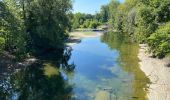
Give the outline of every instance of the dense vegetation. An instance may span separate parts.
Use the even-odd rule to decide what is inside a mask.
[[[67,35],[66,34],[69,29],[70,25],[69,17],[70,9],[72,8],[72,4],[71,0],[48,0],[50,1],[44,0],[1,0],[0,3],[0,51],[7,51],[11,53],[12,54],[17,55],[20,59],[24,56],[29,53],[33,54],[37,52],[46,52],[52,50],[59,49],[63,47],[64,40]]]
[[[89,14],[77,13],[75,14],[73,14],[71,22],[72,22],[72,27],[73,29],[82,28],[97,28],[100,24],[101,26],[101,22],[98,20],[101,20],[97,18],[97,16]]]
[[[138,41],[140,43],[146,43],[149,45],[150,49],[154,56],[160,57],[164,57],[165,56],[170,55],[170,33],[169,29],[170,17],[170,0],[127,0],[123,3],[121,3],[117,0],[111,0],[110,4],[104,5],[102,6],[100,12],[94,15],[78,13],[74,14],[72,19],[72,23],[73,29],[78,28],[96,28],[99,26],[104,24],[109,26],[112,30],[116,30],[120,32],[126,33],[133,38],[134,41]]]
[[[108,10],[105,16],[107,16],[108,20],[105,20],[110,26],[111,27],[118,31],[129,34],[134,40],[139,42],[142,43],[146,43],[149,45],[150,49],[154,56],[163,57],[170,54],[170,6],[170,0],[127,0],[122,4],[120,3],[116,0],[112,0],[109,4],[102,8],[104,12],[104,10]]]
[[[44,0],[1,0],[0,3],[0,52],[4,51],[8,51],[12,54],[17,55],[21,58],[28,54],[32,54],[37,53],[37,51],[42,53],[61,48],[63,48],[64,39],[67,37],[67,33],[70,29],[85,28],[97,28],[102,24],[109,25],[110,28],[121,32],[129,34],[135,41],[142,43],[146,43],[149,45],[150,49],[154,56],[163,57],[170,54],[170,34],[169,30],[170,16],[170,0],[127,0],[123,3],[120,3],[116,0],[112,0],[109,4],[101,6],[101,11],[94,15],[81,13],[71,14],[72,3],[71,0],[52,0],[48,1]]]
[[[78,12],[78,13],[73,14],[71,18],[72,20],[71,19],[72,25],[72,29],[83,28],[94,28],[94,29],[99,27],[100,26],[104,24],[108,24],[107,23],[109,19],[109,18],[113,18],[110,16],[114,16],[112,15],[110,15],[116,11],[114,9],[110,10],[109,11],[109,6],[107,5],[103,5],[101,8],[100,12],[97,13],[93,15],[91,14],[86,14]],[[114,5],[110,5],[110,6],[114,6],[119,4],[119,2],[116,2],[118,3]]]

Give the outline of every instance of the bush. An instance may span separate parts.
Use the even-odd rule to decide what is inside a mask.
[[[159,29],[148,38],[148,45],[150,46],[150,50],[153,54],[155,56],[159,57],[163,57],[170,54],[170,22],[168,22],[168,23],[160,27],[159,28]]]
[[[100,24],[99,22],[95,21],[91,21],[90,26],[90,28],[96,29]]]

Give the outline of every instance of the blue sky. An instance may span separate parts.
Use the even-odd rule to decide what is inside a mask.
[[[98,13],[100,10],[101,5],[107,4],[111,1],[109,0],[73,0],[73,8],[74,12],[78,12],[87,13],[93,14],[97,11]],[[118,1],[122,2],[125,0],[120,0]]]

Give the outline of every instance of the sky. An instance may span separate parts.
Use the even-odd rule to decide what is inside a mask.
[[[85,13],[95,14],[95,13],[100,11],[100,7],[103,5],[107,4],[111,1],[109,0],[73,0],[73,11],[74,13],[78,12]],[[120,0],[118,1],[122,2],[125,0]]]

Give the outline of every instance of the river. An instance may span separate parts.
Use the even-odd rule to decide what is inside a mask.
[[[58,59],[55,61],[47,60],[43,60],[43,62],[35,64],[27,68],[22,69],[12,74],[5,74],[4,78],[0,78],[0,99],[15,100],[19,99],[22,100],[100,100],[97,98],[103,98],[104,96],[108,96],[109,100],[146,100],[147,87],[149,83],[149,79],[145,75],[140,69],[139,60],[137,56],[139,48],[137,43],[132,43],[128,37],[120,33],[109,32],[100,37],[86,38],[82,39],[81,42],[73,46],[73,51],[63,53],[68,55],[63,57],[67,57],[63,59]],[[56,58],[60,58],[57,55]]]

